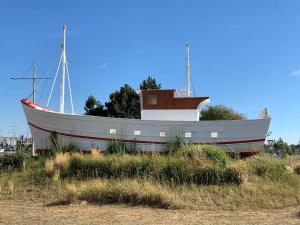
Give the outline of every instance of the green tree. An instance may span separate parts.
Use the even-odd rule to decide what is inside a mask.
[[[147,79],[143,80],[140,85],[140,89],[161,89],[161,83],[158,84],[156,81],[156,79],[150,76],[148,76]]]
[[[102,116],[107,116],[107,111],[104,107],[100,102],[101,101],[97,101],[95,97],[91,95],[90,95],[86,101],[84,109],[85,111],[85,115]]]
[[[279,138],[277,142],[276,140],[273,145],[275,151],[278,150],[282,151],[281,152],[281,156],[284,157],[291,154],[291,150],[289,146],[286,142],[284,142],[282,138]]]
[[[242,114],[236,112],[231,108],[221,105],[218,105],[214,106],[209,106],[205,108],[201,111],[200,120],[240,120],[245,119],[245,116]]]
[[[103,106],[93,95],[89,96],[85,104],[84,110],[86,115],[103,116],[122,118],[133,118],[140,119],[140,98],[134,89],[127,84],[120,88],[121,89],[110,94],[108,103],[107,101]],[[148,75],[147,79],[143,80],[140,84],[140,89],[160,89],[162,84],[158,84],[155,79]]]
[[[140,118],[140,100],[139,96],[134,89],[127,84],[124,85],[124,86],[120,88],[120,90],[110,94],[109,100],[110,101],[105,103],[106,109],[107,107],[108,115],[109,117],[128,118]]]

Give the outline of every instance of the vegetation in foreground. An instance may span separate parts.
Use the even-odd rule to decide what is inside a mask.
[[[55,204],[70,203],[83,201],[102,204],[115,203],[134,205],[145,205],[162,208],[179,208],[202,209],[214,208],[227,209],[246,209],[261,208],[266,209],[299,206],[300,202],[300,178],[299,174],[300,156],[289,156],[285,159],[279,159],[269,158],[264,155],[256,156],[245,160],[239,159],[231,159],[216,146],[203,146],[182,146],[178,149],[168,154],[161,154],[147,155],[138,153],[134,154],[105,154],[93,149],[90,155],[83,155],[79,153],[59,152],[51,156],[32,159],[28,153],[20,153],[7,159],[0,159],[1,174],[0,179],[0,199],[11,198],[23,198],[38,199]]]

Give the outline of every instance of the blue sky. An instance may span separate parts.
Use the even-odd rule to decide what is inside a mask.
[[[181,88],[184,83],[185,65],[184,44],[191,43],[191,73],[196,94],[200,96],[211,96],[211,104],[223,104],[229,106],[251,118],[256,118],[264,107],[268,107],[272,118],[271,126],[272,138],[282,137],[290,143],[297,143],[300,139],[300,13],[300,0],[254,0],[160,1],[156,0],[148,1],[116,1],[112,0],[104,1],[29,1],[1,0],[0,5],[0,109],[0,123],[1,135],[11,135],[13,122],[17,125],[17,135],[26,134],[25,120],[19,100],[28,96],[31,90],[31,81],[13,81],[8,78],[14,76],[31,76],[31,71],[25,72],[34,59],[39,64],[38,75],[44,75],[49,71],[49,76],[53,76],[59,59],[62,26],[65,22],[68,26],[67,51],[75,109],[76,113],[83,113],[83,105],[88,95],[92,94],[103,102],[107,100],[109,94],[125,83],[137,88],[140,82],[149,75],[153,75],[162,84],[163,88]],[[39,103],[45,105],[50,92],[51,82],[47,81],[43,88],[42,82],[38,87]],[[50,107],[58,109],[58,88],[57,86]]]

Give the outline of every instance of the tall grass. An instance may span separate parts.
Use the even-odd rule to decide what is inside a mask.
[[[182,138],[181,138],[177,136],[176,137],[168,141],[165,147],[166,147],[165,152],[166,154],[170,155],[174,154],[180,150],[184,145]]]
[[[186,146],[182,146],[178,151],[177,149],[176,155],[181,155],[187,157],[191,159],[206,159],[211,161],[220,166],[226,166],[230,163],[230,159],[226,152],[219,148],[219,147],[212,145],[184,145]]]
[[[286,165],[281,161],[279,160],[267,160],[259,156],[256,156],[251,158],[247,161],[250,169],[250,172],[255,175],[262,177],[267,177],[274,180],[281,179],[285,179],[285,175],[288,173]]]
[[[126,144],[123,142],[117,140],[114,140],[110,141],[107,145],[106,152],[110,154],[122,154],[126,153],[127,149],[126,148]]]
[[[45,161],[45,165],[44,170],[47,175],[51,177],[57,176],[57,179],[59,179],[59,176],[65,176],[67,173],[69,169],[70,163],[70,157],[69,153],[57,153],[53,159],[48,159]]]
[[[91,202],[101,204],[113,203],[117,203],[135,205],[145,205],[153,207],[166,208],[178,208],[173,194],[166,188],[157,183],[153,183],[148,181],[126,180],[99,180],[97,181],[92,181],[84,183],[80,185],[73,185],[75,184],[67,185],[66,188],[67,192],[65,201],[70,202],[78,200]]]
[[[100,158],[93,158],[89,156],[77,157],[79,155],[71,156],[67,175],[72,177],[73,176],[83,179],[98,178],[151,178],[158,181],[179,184],[189,183],[202,184],[220,184],[231,183],[238,184],[242,183],[242,177],[237,170],[216,165],[208,164],[207,160],[195,159],[189,159],[184,157],[166,156],[155,155],[151,156],[141,155],[126,155],[110,155]]]

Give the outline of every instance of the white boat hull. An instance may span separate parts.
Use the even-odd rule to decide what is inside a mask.
[[[270,118],[263,119],[247,120],[213,121],[158,121],[131,119],[100,117],[80,115],[62,114],[45,109],[34,104],[26,100],[22,100],[23,107],[32,135],[37,150],[42,151],[50,148],[50,144],[49,137],[51,132],[55,132],[58,136],[61,145],[75,144],[80,150],[89,151],[94,148],[105,150],[108,142],[116,139],[121,140],[126,143],[134,145],[138,150],[145,151],[163,151],[165,148],[165,144],[177,136],[182,138],[186,143],[197,144],[217,144],[227,152],[240,153],[246,156],[257,152],[262,149],[270,123]],[[218,138],[212,138],[210,132],[218,132]],[[160,132],[165,132],[165,137],[160,137]],[[191,137],[185,137],[185,133],[191,133]],[[135,131],[139,131],[140,135],[134,135]],[[116,131],[116,135],[111,133],[112,129]]]

